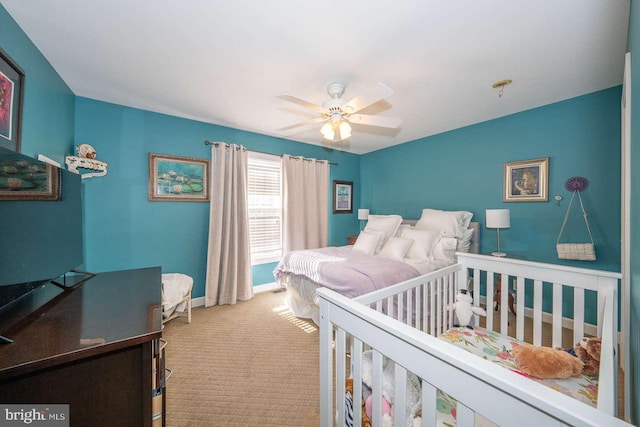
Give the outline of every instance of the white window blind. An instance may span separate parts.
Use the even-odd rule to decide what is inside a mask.
[[[250,245],[252,265],[279,261],[282,255],[282,212],[281,157],[249,151],[248,160],[248,198]]]

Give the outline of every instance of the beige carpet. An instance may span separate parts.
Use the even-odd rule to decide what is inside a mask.
[[[166,353],[166,364],[173,372],[167,383],[167,403],[166,420],[168,426],[288,426],[302,427],[319,425],[319,384],[318,333],[314,323],[294,318],[282,305],[284,293],[258,293],[253,300],[230,306],[218,306],[205,309],[200,307],[192,310],[192,323],[187,325],[186,318],[176,318],[165,325],[163,336],[168,342]]]

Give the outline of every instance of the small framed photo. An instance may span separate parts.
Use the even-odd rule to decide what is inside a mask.
[[[206,202],[210,201],[209,182],[209,175],[210,161],[205,159],[149,153],[149,201],[181,201]]]
[[[16,152],[20,152],[24,86],[25,72],[0,48],[0,147],[6,148]]]
[[[503,202],[548,202],[548,173],[549,157],[529,160],[504,163],[503,180]]]
[[[333,180],[333,213],[352,213],[353,211],[352,205],[353,199],[353,182],[345,181],[341,181]]]
[[[54,201],[60,199],[60,169],[49,164],[33,159],[29,158],[18,153],[5,150],[1,151],[9,154],[3,155],[0,161],[0,200],[5,201],[25,200]]]

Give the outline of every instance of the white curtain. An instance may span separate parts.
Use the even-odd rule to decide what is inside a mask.
[[[294,250],[324,247],[328,245],[328,217],[329,195],[329,162],[324,160],[307,159],[283,155],[283,249],[284,253]]]
[[[247,194],[247,153],[244,147],[215,142],[212,146],[211,189],[208,253],[205,289],[205,307],[221,304],[235,304],[237,300],[247,300],[253,297],[248,219]]]

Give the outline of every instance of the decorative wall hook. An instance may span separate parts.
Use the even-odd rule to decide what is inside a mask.
[[[556,204],[559,208],[560,204],[560,201],[564,198],[560,195],[557,195],[554,197],[556,201]]]

